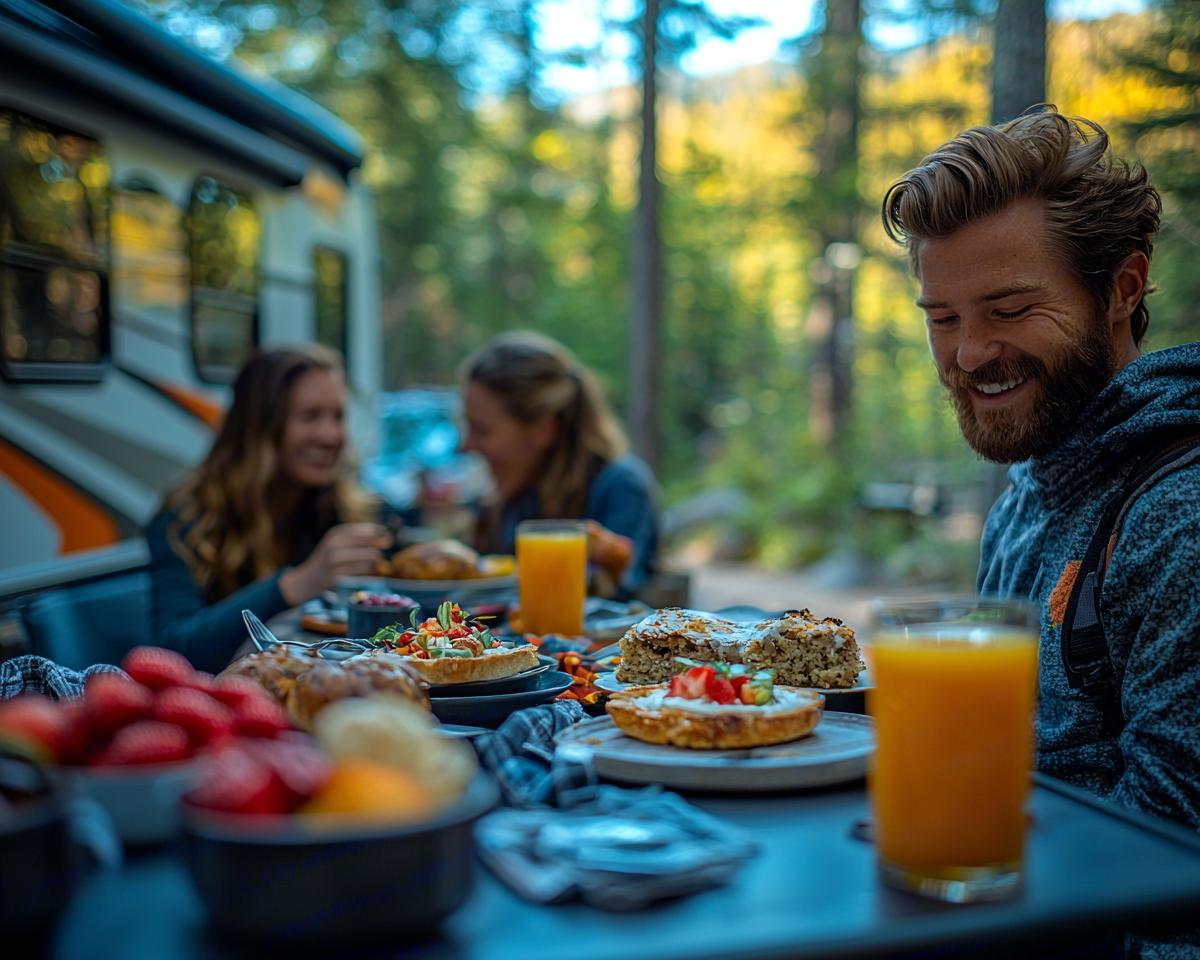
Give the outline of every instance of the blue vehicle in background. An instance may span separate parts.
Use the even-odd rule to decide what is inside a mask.
[[[491,477],[484,462],[476,456],[459,452],[461,403],[456,389],[432,386],[379,393],[376,398],[378,453],[364,459],[361,475],[362,483],[400,514],[407,526],[426,525],[437,527],[444,533],[462,535],[468,531],[456,529],[465,523],[464,507],[481,499],[491,488]]]

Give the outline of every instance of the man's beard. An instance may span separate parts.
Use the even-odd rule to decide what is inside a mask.
[[[939,376],[954,403],[961,432],[968,444],[983,458],[996,463],[1018,462],[1043,455],[1061,445],[1077,428],[1081,413],[1111,379],[1117,369],[1115,345],[1109,330],[1097,315],[1084,325],[1082,339],[1073,351],[1051,366],[1029,355],[1010,359],[998,358],[968,373],[955,365],[949,372],[939,371]],[[1022,412],[1010,408],[976,409],[969,387],[985,384],[1003,384],[1020,379],[1032,380],[1034,393],[1032,410],[1023,403],[1018,405]]]

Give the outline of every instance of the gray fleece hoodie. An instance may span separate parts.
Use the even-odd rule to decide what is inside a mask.
[[[1075,568],[1095,530],[1104,501],[1131,468],[1130,449],[1148,433],[1193,424],[1200,430],[1200,343],[1149,353],[1119,372],[1088,407],[1075,434],[1054,452],[1009,468],[1010,486],[990,513],[984,530],[978,586],[980,594],[1026,596],[1041,610],[1040,701],[1037,734],[1039,770],[1125,805],[1200,829],[1200,465],[1188,466],[1162,480],[1136,501],[1126,519],[1103,585],[1102,614],[1127,726],[1118,738],[1102,736],[1100,710],[1068,686],[1059,648],[1059,632]]]

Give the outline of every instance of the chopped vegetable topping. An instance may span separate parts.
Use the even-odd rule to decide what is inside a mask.
[[[399,627],[389,627],[379,631],[371,641],[375,646],[383,646],[397,653],[421,659],[434,659],[448,657],[474,657],[501,644],[492,637],[488,628],[456,604],[447,601],[440,605],[435,616],[421,622],[415,609],[410,617],[411,629],[401,631]]]
[[[671,680],[667,696],[687,699],[707,699],[719,704],[739,702],[746,705],[763,706],[772,702],[775,670],[761,670],[750,676],[743,664],[706,663],[676,658],[676,662],[686,669]]]

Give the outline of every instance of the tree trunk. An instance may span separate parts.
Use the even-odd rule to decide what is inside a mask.
[[[999,0],[995,20],[994,34],[992,123],[1000,123],[1014,119],[1027,109],[1045,101],[1046,47],[1046,0]]]
[[[1014,119],[1030,107],[1045,101],[1046,45],[1046,17],[1045,0],[999,0],[994,29],[992,122],[996,124]],[[990,469],[984,493],[985,511],[992,506],[1008,486],[1007,466],[995,463]]]
[[[814,144],[820,165],[809,206],[820,243],[820,254],[810,274],[818,284],[807,327],[812,341],[810,429],[816,439],[825,443],[836,443],[848,420],[852,402],[852,370],[854,343],[852,289],[859,253],[855,244],[857,220],[860,209],[857,179],[857,128],[861,113],[859,97],[861,66],[860,0],[826,0],[826,24],[810,75],[810,89],[826,120]]]
[[[661,344],[662,285],[661,274],[661,241],[659,231],[659,182],[656,169],[656,71],[659,0],[645,0],[643,47],[643,79],[642,138],[639,181],[640,194],[633,227],[627,409],[628,426],[634,451],[655,471],[659,466],[658,390]]]

